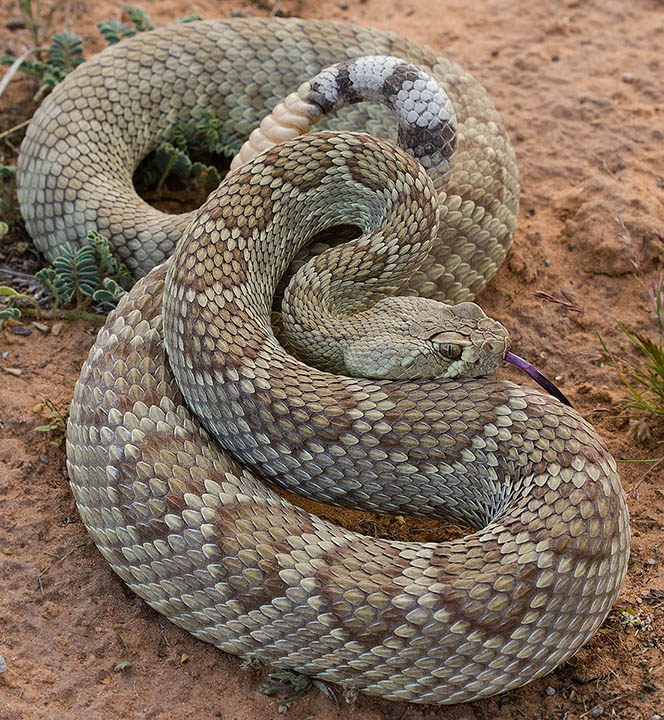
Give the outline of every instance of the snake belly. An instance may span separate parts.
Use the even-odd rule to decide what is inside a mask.
[[[275,230],[289,216],[284,203],[299,201],[273,169],[314,146],[326,162],[300,177],[299,191],[316,196],[330,168],[348,162],[326,135],[285,143],[234,172],[196,215],[164,218],[132,196],[131,170],[177,113],[210,101],[238,132],[246,134],[269,107],[323,65],[353,55],[377,52],[403,56],[437,73],[453,99],[459,123],[459,149],[450,176],[434,183],[442,213],[434,257],[410,280],[409,292],[456,301],[471,298],[494,272],[510,244],[516,215],[516,173],[505,133],[483,90],[458,68],[411,43],[375,31],[318,23],[263,21],[217,21],[165,29],[119,45],[86,63],[53,91],[51,111],[44,110],[27,134],[18,176],[29,229],[43,250],[56,255],[93,228],[110,235],[119,255],[141,279],[109,317],[83,367],[70,410],[66,462],[82,519],[104,557],[131,589],[175,623],[225,651],[395,700],[453,704],[503,692],[542,676],[577,651],[598,628],[617,597],[629,556],[629,527],[625,499],[613,459],[598,434],[576,412],[532,389],[493,379],[391,382],[344,378],[305,367],[279,349],[261,323],[269,314],[269,293],[284,268],[295,250]],[[453,517],[477,529],[458,541],[416,544],[371,538],[336,527],[288,503],[256,479],[259,474],[332,502]],[[277,205],[261,204],[271,231],[254,238],[255,207],[246,188],[257,173],[284,194]],[[367,153],[408,164],[390,145],[366,138],[354,157]],[[168,255],[181,234],[189,243],[178,259],[148,270]],[[371,107],[358,112],[382,134],[383,112]],[[357,183],[378,192],[376,172],[362,180],[352,166]],[[173,377],[172,363],[185,381],[186,401]],[[359,117],[351,110],[336,121],[345,128]],[[169,362],[164,345],[164,321],[169,331]],[[387,175],[377,178],[389,190],[395,180]],[[154,100],[145,108],[136,93]]]

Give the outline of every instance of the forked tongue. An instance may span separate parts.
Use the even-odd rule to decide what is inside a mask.
[[[544,389],[564,404],[572,407],[571,403],[561,391],[557,387],[529,362],[509,351],[507,351],[504,357],[505,361],[524,371]]]

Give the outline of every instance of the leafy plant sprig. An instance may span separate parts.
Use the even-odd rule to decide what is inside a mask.
[[[35,431],[50,434],[52,445],[61,446],[66,438],[66,434],[69,409],[61,411],[50,398],[45,398],[43,403],[38,404],[33,408],[33,412],[42,414],[47,422],[35,428]]]
[[[630,331],[621,323],[617,323],[620,329],[637,351],[636,358],[617,356],[608,346],[602,337],[598,338],[609,361],[609,365],[615,369],[627,391],[629,397],[624,406],[637,409],[655,415],[664,415],[664,275],[660,274],[655,282],[646,281],[641,251],[634,243],[632,238],[621,218],[617,216],[616,221],[622,231],[622,239],[627,247],[636,278],[648,297],[659,326],[659,337],[653,340],[639,333]],[[664,238],[660,237],[656,243],[657,250],[664,255]]]
[[[192,194],[196,195],[203,191],[206,195],[220,184],[221,177],[214,163],[220,158],[231,159],[240,151],[242,140],[224,130],[223,122],[211,111],[207,110],[198,113],[186,122],[177,121],[165,132],[161,142],[143,161],[136,172],[136,184],[145,188],[154,187],[154,192],[148,194],[148,199],[159,199],[162,195],[166,180],[171,177],[193,186]],[[193,157],[201,158],[194,162]]]
[[[98,29],[108,45],[113,45],[128,37],[133,37],[138,33],[154,29],[154,25],[145,11],[140,8],[128,5],[123,5],[123,14],[128,18],[129,22],[123,22],[119,20],[109,19],[101,22],[97,24]]]
[[[625,402],[625,406],[641,410],[656,415],[664,415],[664,343],[661,338],[656,342],[650,339],[629,331],[621,322],[617,325],[638,351],[638,360],[627,357],[618,358],[609,348],[604,340],[600,337],[601,346],[609,359],[609,363],[617,372],[629,395],[629,399]]]
[[[32,60],[28,59],[23,60],[19,70],[41,80],[41,84],[34,98],[37,103],[57,84],[68,74],[79,65],[84,62],[82,41],[80,37],[70,33],[59,33],[52,37],[50,46],[42,53],[43,59]],[[15,59],[4,54],[0,59],[0,65],[12,65]]]
[[[83,40],[73,33],[58,33],[52,37],[50,46],[46,48],[40,47],[41,43],[37,41],[37,30],[40,26],[35,18],[35,11],[30,0],[20,0],[20,5],[26,22],[34,36],[36,45],[31,52],[37,52],[38,60],[23,59],[18,70],[39,79],[41,83],[34,99],[38,103],[57,84],[68,74],[84,61],[83,54]],[[140,8],[129,5],[123,5],[123,12],[129,22],[111,19],[98,23],[98,29],[108,45],[114,44],[127,37],[131,37],[141,32],[154,29],[154,25],[145,11]],[[1,55],[0,64],[10,66],[17,60],[7,55]],[[48,12],[52,13],[55,3]]]
[[[16,206],[14,200],[15,196],[16,176],[16,167],[12,166],[0,165],[0,238],[9,233],[10,225],[16,213]]]
[[[20,317],[21,311],[17,305],[20,301],[31,303],[33,314],[47,316],[68,315],[61,309],[72,302],[78,311],[84,311],[92,305],[106,310],[115,305],[131,285],[131,277],[127,268],[112,255],[106,238],[97,232],[90,232],[87,237],[87,244],[76,250],[67,251],[53,261],[52,267],[46,267],[37,272],[35,276],[37,280],[53,301],[53,306],[45,312],[34,297],[28,294],[18,292],[12,287],[0,286],[0,295],[10,299],[10,305],[0,309],[0,320]]]

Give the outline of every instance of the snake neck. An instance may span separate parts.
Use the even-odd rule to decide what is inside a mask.
[[[343,357],[348,344],[381,331],[388,332],[396,320],[392,312],[380,312],[372,306],[379,300],[393,294],[406,283],[428,255],[435,236],[438,222],[438,210],[436,202],[421,206],[421,229],[412,234],[403,231],[403,217],[389,212],[379,231],[366,234],[350,242],[333,247],[309,261],[293,277],[285,290],[282,305],[283,326],[291,348],[300,359],[322,370],[353,375]]]
[[[216,312],[246,312],[245,322],[254,326],[264,342],[275,342],[270,324],[270,309],[277,284],[299,250],[321,231],[344,223],[358,226],[364,233],[344,255],[348,271],[340,281],[330,275],[328,287],[336,297],[330,311],[352,311],[369,304],[416,268],[428,254],[437,229],[437,209],[432,182],[417,161],[395,147],[366,135],[324,132],[279,146],[231,173],[203,207],[176,252],[170,268],[164,304],[186,301],[206,309],[206,322],[213,306]],[[389,191],[375,181],[375,167],[396,167],[395,190]],[[391,242],[380,254],[385,271],[379,279],[369,280],[369,271],[377,272],[378,246],[384,243],[387,234]],[[349,301],[342,301],[338,291],[347,290],[352,273],[354,290]],[[395,269],[396,261],[406,261],[407,271]],[[385,231],[389,227],[407,231],[400,241],[397,231]],[[355,275],[361,254],[363,271]],[[233,341],[242,346],[242,337],[233,337]],[[167,345],[176,339],[167,333]],[[269,184],[272,189],[267,195],[264,188]],[[197,331],[189,340],[202,334]]]

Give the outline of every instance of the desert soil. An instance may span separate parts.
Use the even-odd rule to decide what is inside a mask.
[[[625,391],[616,372],[604,362],[598,334],[619,354],[633,356],[633,350],[617,323],[657,340],[658,324],[640,280],[653,284],[661,275],[664,258],[658,249],[664,230],[664,4],[659,0],[554,0],[526,3],[516,0],[349,0],[229,2],[148,0],[141,5],[158,25],[195,12],[205,17],[283,14],[375,26],[411,37],[460,62],[486,86],[503,117],[517,153],[521,183],[520,219],[510,257],[478,301],[510,330],[515,351],[532,359],[561,386],[578,410],[599,429],[620,465],[626,491],[642,478],[640,489],[629,496],[633,539],[628,575],[616,606],[595,637],[573,658],[546,677],[504,696],[446,709],[358,698],[352,716],[357,720],[543,719],[622,718],[653,720],[664,715],[664,583],[663,562],[664,466],[632,462],[662,456],[662,424],[620,407]],[[157,718],[245,720],[278,716],[276,701],[258,691],[266,673],[245,670],[240,661],[196,640],[161,617],[125,588],[96,550],[79,518],[68,486],[63,447],[53,443],[58,434],[38,432],[50,404],[64,412],[97,327],[83,321],[47,322],[40,328],[24,318],[23,330],[5,327],[0,334],[0,651],[0,718]],[[108,0],[57,0],[53,15],[41,28],[45,38],[63,29],[81,34],[88,56],[102,47],[95,23],[121,14],[120,5]],[[31,116],[36,85],[24,76],[11,83],[0,104],[0,133]],[[321,512],[348,526],[406,538],[428,537],[418,525],[322,508]],[[291,720],[349,718],[352,710],[338,692],[338,704],[315,688],[289,710]],[[43,264],[19,227],[0,242],[0,266],[31,274]],[[0,51],[17,55],[32,44],[16,1],[3,0]],[[14,164],[21,130],[0,139],[0,163]],[[625,626],[619,613],[626,608],[650,617],[651,630]],[[4,274],[0,282],[20,284],[20,276]]]

